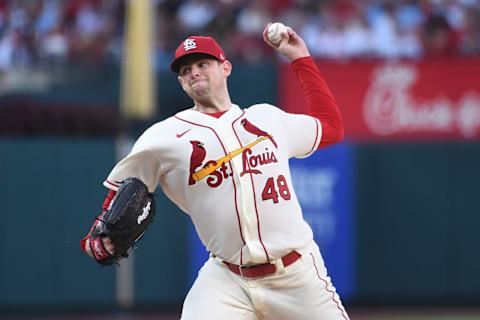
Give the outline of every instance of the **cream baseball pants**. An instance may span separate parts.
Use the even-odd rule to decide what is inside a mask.
[[[313,242],[307,249],[301,252],[302,257],[292,264],[284,268],[280,265],[274,274],[255,278],[244,278],[232,272],[220,260],[211,257],[200,270],[197,278],[189,292],[183,305],[182,320],[307,320],[350,320],[329,277],[317,245]]]

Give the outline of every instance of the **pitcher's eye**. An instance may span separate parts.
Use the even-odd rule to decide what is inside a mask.
[[[187,75],[190,71],[190,67],[185,67],[181,69],[180,70],[180,75]]]

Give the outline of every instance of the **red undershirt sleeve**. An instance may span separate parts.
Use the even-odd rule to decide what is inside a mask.
[[[312,58],[309,56],[292,61],[292,67],[300,83],[303,90],[307,105],[307,114],[318,119],[322,126],[322,136],[319,148],[325,147],[340,141],[344,135],[344,130],[342,118],[338,107],[326,83]]]

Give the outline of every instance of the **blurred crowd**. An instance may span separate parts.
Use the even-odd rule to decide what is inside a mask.
[[[480,55],[480,0],[241,0],[151,0],[155,9],[155,59],[158,68],[166,68],[177,44],[186,36],[192,34],[207,34],[216,37],[222,45],[230,59],[235,61],[256,62],[271,60],[275,53],[264,45],[261,34],[268,21],[280,21],[294,28],[306,40],[312,55],[318,58],[348,59],[355,58],[396,58],[451,57]],[[12,68],[48,64],[84,63],[97,64],[115,64],[121,60],[125,16],[126,0],[0,0],[0,71]]]

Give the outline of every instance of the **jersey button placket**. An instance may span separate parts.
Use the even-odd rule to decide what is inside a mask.
[[[254,191],[252,185],[250,174],[245,174],[240,177],[243,167],[242,153],[232,159],[235,175],[235,181],[238,181],[237,186],[240,187],[236,190],[240,193],[236,196],[240,201],[240,205],[239,209],[241,218],[241,223],[244,234],[245,241],[248,249],[245,253],[248,253],[247,259],[258,262],[259,263],[264,262],[265,255],[259,246],[260,241],[258,235],[257,219],[254,200]],[[228,145],[229,151],[237,150],[242,147],[239,142],[230,124],[228,126],[222,128],[223,137]]]
[[[248,227],[251,223],[251,218],[244,214],[244,202],[242,201],[244,192],[245,192],[243,186],[244,183],[240,177],[239,173],[240,173],[242,169],[241,164],[241,154],[229,160],[233,171],[233,175],[232,180],[236,187],[237,192],[236,199],[238,206],[241,227],[244,239],[246,243],[251,242],[252,237],[250,229]],[[227,152],[231,152],[237,150],[241,147],[233,132],[231,128],[231,123],[226,123],[220,122],[218,125],[218,129],[220,137],[227,149]]]

